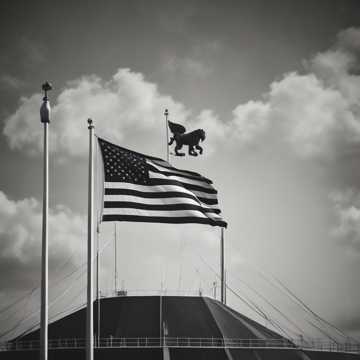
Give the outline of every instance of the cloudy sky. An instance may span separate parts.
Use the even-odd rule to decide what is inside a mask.
[[[228,228],[225,233],[228,284],[241,298],[255,303],[290,335],[324,336],[315,328],[320,325],[289,298],[275,279],[279,279],[316,312],[351,336],[360,336],[360,116],[360,5],[357,0],[311,1],[209,1],[81,1],[6,1],[0,3],[0,122],[0,304],[0,335],[8,337],[37,324],[39,303],[41,220],[41,150],[42,130],[39,118],[42,81],[49,80],[55,87],[51,92],[52,120],[50,127],[51,168],[50,181],[50,313],[53,318],[85,302],[85,287],[87,176],[87,117],[94,119],[97,134],[126,147],[160,157],[166,155],[164,109],[168,107],[171,120],[182,123],[189,129],[204,128],[207,134],[204,156],[196,158],[170,158],[174,166],[195,170],[213,179]],[[117,223],[118,262],[118,286],[144,293],[162,288],[171,291],[196,292],[200,288],[209,295],[219,267],[219,229],[197,225],[168,225]],[[114,224],[102,224],[100,228],[101,267],[100,288],[105,293],[114,289]],[[257,313],[229,291],[228,304],[264,324]],[[99,168],[96,175],[98,184],[101,176]],[[283,312],[275,311],[269,302]]]

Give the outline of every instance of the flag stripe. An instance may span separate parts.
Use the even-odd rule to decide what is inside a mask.
[[[213,189],[204,188],[204,187],[192,184],[188,184],[184,182],[180,181],[172,180],[157,178],[151,178],[151,185],[172,185],[181,187],[191,191],[193,190],[210,194],[217,194],[216,190],[212,188]]]
[[[180,172],[184,174],[188,174],[188,175],[196,177],[203,178],[203,177],[201,174],[187,170],[178,169],[170,165],[170,164],[163,160],[154,158],[146,157],[148,161],[149,158],[153,163],[163,167],[167,169],[172,171],[176,171]]]
[[[104,215],[102,221],[117,221],[140,222],[157,223],[180,224],[184,224],[188,223],[197,224],[207,224],[207,225],[224,227],[228,226],[226,222],[222,220],[217,220],[217,221],[210,219],[195,217],[191,216],[177,217],[157,217],[153,216],[147,217],[148,216],[126,215],[113,214],[111,215]]]
[[[217,202],[217,198],[216,194],[209,194],[197,191],[192,191],[192,192],[196,197],[200,199],[201,198],[205,198],[211,200],[216,200]],[[200,201],[204,202],[203,200]]]
[[[220,213],[219,209],[215,209],[206,207],[199,205],[188,204],[184,203],[178,204],[149,204],[133,202],[125,201],[104,201],[104,208],[129,208],[147,210],[166,211],[189,210],[194,210],[199,211],[203,213],[214,213],[218,214]]]
[[[190,175],[186,173],[181,171],[163,167],[152,162],[147,160],[147,162],[149,166],[151,171],[160,173],[165,175],[168,176],[176,175],[185,178],[193,180],[201,181],[201,182],[209,184],[212,184],[212,181],[204,177],[200,176]]]
[[[208,193],[201,191],[191,191],[185,188],[178,182],[173,183],[173,181],[169,184],[165,181],[160,181],[160,184],[144,185],[140,185],[131,183],[123,182],[105,182],[105,188],[121,188],[126,189],[139,190],[145,192],[153,192],[172,191],[176,191],[186,193],[190,195],[196,195],[196,197],[201,197],[213,199],[217,198],[216,194],[212,193]]]
[[[197,197],[194,195],[183,192],[175,191],[147,192],[130,189],[112,188],[105,188],[104,195],[126,195],[135,196],[143,198],[157,199],[174,198],[187,198],[191,199],[198,200],[202,203],[204,203],[207,205],[217,205],[218,203],[217,199]]]
[[[170,215],[168,211],[153,210],[149,210],[132,208],[103,208],[103,215],[110,215],[114,214],[129,215],[143,216],[166,217],[170,217]],[[215,220],[223,220],[220,216],[214,213],[205,213],[199,210],[190,209],[188,210],[175,210],[171,211],[171,217],[185,217],[191,216],[205,218],[209,218]]]
[[[194,180],[186,178],[183,178],[176,175],[165,175],[159,172],[157,173],[150,171],[149,170],[149,175],[151,179],[162,179],[167,181],[167,182],[171,180],[180,182],[181,184],[188,185],[193,185],[198,186],[202,189],[206,189],[204,191],[210,190],[211,191],[217,191],[210,184],[202,182],[203,181]]]
[[[141,196],[125,195],[120,197],[117,195],[108,195],[104,194],[104,201],[107,202],[123,201],[139,203],[160,205],[165,204],[169,205],[174,204],[184,204],[182,203],[196,205],[196,206],[200,205],[205,207],[219,210],[218,206],[210,204],[205,204],[195,198],[180,197],[169,197],[165,198],[161,197],[153,198],[145,198]]]

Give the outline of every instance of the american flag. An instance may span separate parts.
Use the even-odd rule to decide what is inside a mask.
[[[99,146],[101,150],[104,167],[104,204],[102,221],[122,221],[168,223],[193,223],[208,224],[214,226],[226,227],[227,223],[221,218],[217,197],[217,192],[212,185],[212,181],[195,172],[182,170],[175,168],[165,161],[161,159],[134,152],[111,143],[98,137]]]

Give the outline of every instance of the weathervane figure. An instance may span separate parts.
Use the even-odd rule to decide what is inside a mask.
[[[186,154],[178,151],[185,145],[189,146],[188,147],[188,154],[192,156],[197,156],[198,154],[195,150],[194,147],[199,150],[199,154],[203,153],[203,148],[199,144],[200,141],[204,141],[206,136],[205,135],[205,131],[202,129],[198,129],[188,133],[186,133],[186,129],[183,125],[175,123],[168,121],[168,125],[173,135],[170,139],[168,145],[172,145],[175,140],[175,144],[176,142],[175,149],[175,156],[183,156]]]

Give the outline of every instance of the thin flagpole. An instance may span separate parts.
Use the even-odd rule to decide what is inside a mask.
[[[99,236],[100,232],[99,228],[99,224],[97,224],[97,267],[96,272],[97,272],[96,276],[97,276],[96,282],[97,286],[97,330],[97,336],[98,344],[100,344],[100,294],[99,275],[99,270],[100,266],[99,262],[100,262],[99,242]]]
[[[224,303],[225,303],[225,290],[224,271],[224,229],[225,228],[221,227],[221,239],[220,250],[220,254],[221,280],[221,302]]]
[[[40,339],[41,346],[40,347],[40,360],[47,360],[48,356],[48,210],[49,206],[48,201],[48,170],[49,166],[48,143],[48,125],[50,122],[50,104],[48,100],[47,93],[53,87],[47,82],[42,85],[42,89],[44,92],[43,102],[40,109],[40,117],[43,124],[44,131],[43,158],[43,197],[42,230],[42,249],[41,272],[41,304]]]
[[[97,299],[97,339],[99,345],[100,343],[101,334],[100,323],[100,281],[100,245],[99,241],[100,235],[100,219],[101,213],[96,205],[97,221],[96,233],[97,239],[97,260],[96,279],[97,291],[96,289]],[[96,140],[96,164],[95,162],[96,174],[97,173],[95,186],[97,198],[95,203],[99,205],[98,190],[100,187],[101,180],[99,178],[99,168],[100,170],[99,161],[99,155],[98,143]]]
[[[86,349],[86,360],[93,360],[94,356],[93,317],[93,292],[94,288],[93,279],[93,239],[94,235],[93,228],[94,203],[93,199],[94,187],[94,180],[93,157],[94,134],[94,130],[93,121],[90,119],[88,119],[89,139],[89,168],[88,191],[88,256],[87,261],[88,265],[87,282],[87,304]]]
[[[224,269],[224,302],[225,306],[227,302],[227,271],[228,270]]]
[[[117,232],[116,221],[114,224],[114,285],[115,297],[117,294],[117,258]]]
[[[165,114],[165,118],[166,134],[166,141],[167,157],[167,161],[169,164],[169,142],[168,119],[169,112],[168,109],[165,109],[164,116]]]
[[[163,331],[162,330],[163,326],[162,311],[162,285],[161,287],[159,299],[159,331],[160,343],[160,347],[163,347],[163,338],[162,340],[163,334],[162,336]]]

